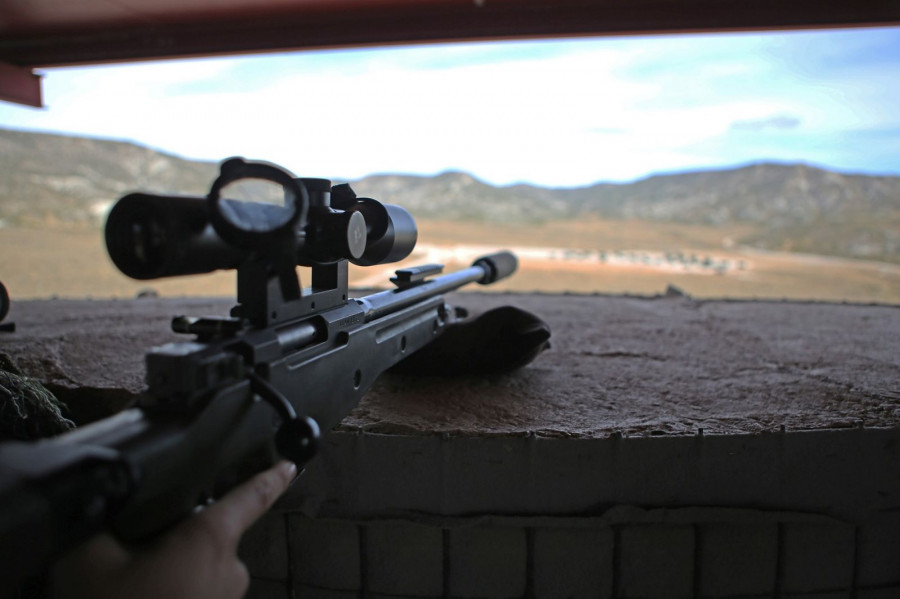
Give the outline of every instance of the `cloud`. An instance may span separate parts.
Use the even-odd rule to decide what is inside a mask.
[[[769,129],[782,130],[789,130],[798,128],[802,124],[802,119],[796,116],[788,114],[780,114],[756,119],[739,120],[732,123],[730,128],[734,130],[751,131],[757,132]]]

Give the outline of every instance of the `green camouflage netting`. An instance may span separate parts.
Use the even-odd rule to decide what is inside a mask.
[[[64,416],[62,410],[66,408],[56,397],[39,382],[23,375],[15,366],[7,355],[0,354],[0,440],[29,440],[56,435],[75,428],[75,424]]]

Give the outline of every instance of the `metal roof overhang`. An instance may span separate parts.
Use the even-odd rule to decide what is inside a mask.
[[[0,99],[40,106],[40,78],[32,70],[39,67],[319,48],[436,42],[630,34],[817,28],[900,24],[900,0],[584,0],[1,0],[0,5]]]

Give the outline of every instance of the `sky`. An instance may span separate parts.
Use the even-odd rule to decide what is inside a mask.
[[[349,180],[376,173],[434,174],[459,169],[498,186],[522,182],[555,187],[575,187],[602,181],[631,181],[656,173],[729,167],[760,161],[801,162],[847,172],[900,175],[900,27],[785,33],[723,34],[477,43],[320,51],[43,70],[45,109],[36,109],[0,102],[0,127],[84,135],[134,142],[187,158],[217,161],[236,155],[278,163],[300,176]]]

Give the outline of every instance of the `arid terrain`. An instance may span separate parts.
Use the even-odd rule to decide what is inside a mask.
[[[748,232],[745,225],[719,227],[643,221],[600,220],[556,221],[538,225],[507,225],[419,220],[419,242],[413,254],[403,264],[442,262],[448,271],[468,266],[476,256],[500,249],[512,249],[520,258],[520,270],[514,277],[489,289],[498,290],[653,295],[665,293],[669,284],[696,298],[767,298],[900,304],[900,264],[759,250],[736,245],[733,240]],[[163,297],[192,296],[233,296],[236,276],[229,272],[153,281],[134,281],[117,272],[107,257],[100,228],[84,225],[48,225],[40,228],[20,227],[0,229],[0,277],[14,299],[47,298],[129,298],[149,289]],[[385,287],[397,264],[364,268],[352,267],[350,284],[356,287]]]
[[[405,264],[437,262],[451,270],[467,266],[479,255],[502,248],[515,250],[520,260],[520,272],[490,290],[656,295],[679,292],[699,298],[765,298],[900,304],[900,177],[839,173],[803,164],[758,163],[726,169],[655,175],[626,184],[599,183],[579,188],[548,188],[529,185],[495,186],[460,171],[429,176],[375,175],[351,182],[357,194],[408,209],[420,227],[417,249]],[[142,282],[127,279],[113,268],[102,244],[102,224],[113,201],[131,191],[204,197],[217,173],[216,164],[187,160],[128,143],[0,129],[0,277],[15,299],[58,297],[132,297],[144,291],[163,296],[233,296],[236,275],[227,273]],[[351,270],[351,284],[357,287],[384,287],[397,264]]]

